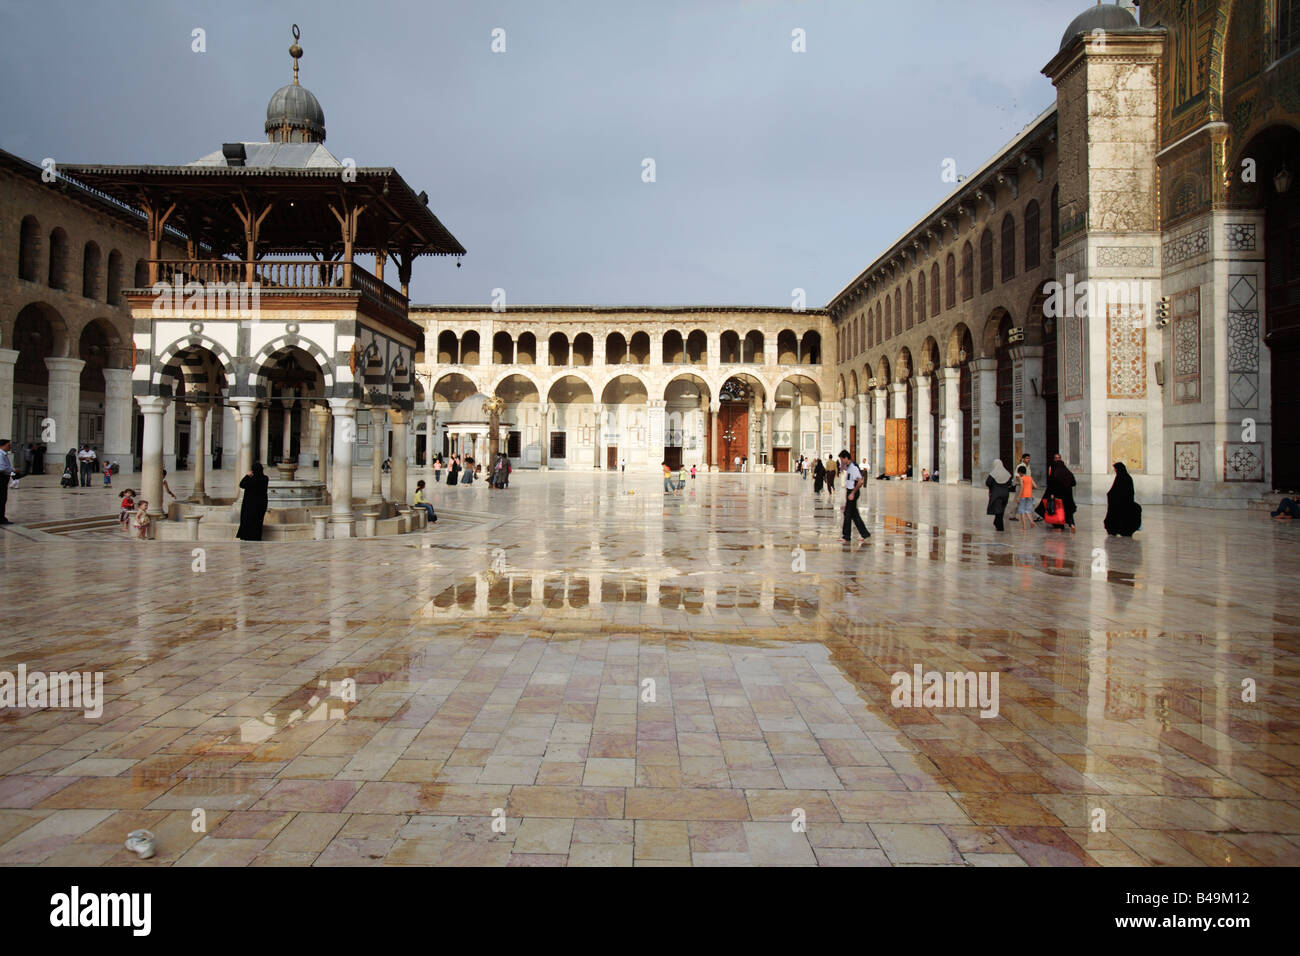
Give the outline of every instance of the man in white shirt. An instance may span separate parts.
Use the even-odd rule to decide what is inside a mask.
[[[844,477],[844,485],[847,492],[841,540],[847,544],[851,543],[852,527],[856,526],[863,540],[871,537],[858,511],[858,499],[863,481],[863,476],[858,465],[851,460],[850,452],[843,450],[839,453],[840,470]]]
[[[91,483],[91,476],[95,459],[95,454],[88,445],[83,445],[77,457],[79,462],[80,480],[81,487],[89,487]]]

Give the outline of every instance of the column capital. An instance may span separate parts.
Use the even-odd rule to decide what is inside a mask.
[[[410,423],[412,414],[411,411],[392,408],[387,409],[388,420],[394,425],[406,425]]]
[[[938,371],[945,384],[957,382],[960,378],[961,368],[954,366],[952,367],[941,367]]]
[[[887,398],[888,392],[888,386],[882,386],[875,389],[871,390],[874,398],[878,401],[883,401]]]
[[[895,394],[904,394],[908,386],[907,380],[902,382],[891,382],[887,389]]]
[[[162,396],[145,395],[147,396],[136,396],[135,399],[143,413],[147,415],[153,414],[160,415],[164,414],[172,402],[169,398]]]
[[[251,410],[257,407],[260,403],[258,399],[250,397],[233,397],[230,402],[242,413],[246,415],[250,414]]]
[[[1026,344],[1018,344],[1010,347],[1010,354],[1014,360],[1023,360],[1029,358],[1042,358],[1044,350],[1042,345]]]
[[[20,353],[16,350],[0,348],[0,365],[14,365]]]
[[[86,363],[82,360],[77,358],[55,357],[48,357],[44,361],[50,373],[61,373],[67,375],[75,375],[79,376]]]
[[[328,402],[331,413],[337,416],[353,417],[361,407],[361,403],[359,399],[353,398],[329,398]]]

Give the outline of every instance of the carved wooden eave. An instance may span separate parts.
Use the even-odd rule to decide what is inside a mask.
[[[997,174],[996,179],[997,184],[1010,190],[1013,200],[1019,199],[1019,176],[1014,168],[1005,168]]]

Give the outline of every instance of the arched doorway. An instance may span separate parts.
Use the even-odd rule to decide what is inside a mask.
[[[647,440],[649,400],[647,390],[641,379],[632,375],[619,375],[609,380],[602,391],[600,417],[597,423],[597,444],[605,449],[602,456],[598,449],[596,465],[613,471],[618,469],[620,461],[631,457],[634,464],[645,464]]]
[[[665,412],[664,459],[674,470],[684,464],[708,466],[711,456],[708,443],[711,423],[709,414],[710,392],[706,382],[697,375],[678,375],[668,382],[664,389]]]
[[[592,390],[584,380],[568,374],[555,381],[548,391],[547,402],[550,407],[550,420],[543,432],[548,445],[546,461],[550,467],[571,469],[590,468],[594,463],[592,450],[597,443],[594,398]]]
[[[1300,190],[1294,181],[1300,170],[1300,131],[1280,126],[1265,130],[1248,144],[1242,155],[1256,158],[1258,172],[1256,190],[1258,204],[1263,206],[1265,217],[1265,295],[1264,340],[1270,351],[1271,384],[1272,487],[1284,491],[1300,491],[1300,377],[1293,373],[1300,364],[1300,253]],[[1229,289],[1230,308],[1248,308],[1232,304],[1243,297],[1242,289]]]
[[[309,439],[312,429],[310,407],[313,401],[324,401],[324,377],[315,360],[307,351],[295,346],[279,349],[267,358],[259,371],[259,377],[268,403],[264,434],[258,434],[259,452],[264,447],[266,454],[262,459],[267,465],[280,463],[311,464],[311,460],[304,461],[304,449],[315,446],[315,438]],[[382,435],[371,434],[358,428],[358,445],[369,445],[371,457],[378,451],[382,458],[391,455]],[[357,460],[368,461],[372,458],[359,456]]]
[[[743,464],[757,462],[757,456],[751,452],[751,432],[756,424],[756,407],[762,400],[762,386],[750,376],[742,375],[728,378],[719,392],[718,439],[720,471],[739,471],[738,460]]]
[[[535,465],[540,461],[539,434],[536,424],[539,414],[540,392],[535,383],[525,375],[513,374],[503,379],[495,388],[494,394],[505,402],[506,406],[499,419],[514,424],[505,430],[504,441],[501,446],[509,458],[518,461],[526,458],[525,464]]]

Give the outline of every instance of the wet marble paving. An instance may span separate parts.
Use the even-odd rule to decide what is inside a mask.
[[[423,535],[320,543],[204,544],[201,562],[187,543],[128,541],[100,519],[116,510],[116,489],[58,490],[48,478],[9,496],[15,526],[0,531],[0,672],[102,671],[103,714],[93,719],[74,709],[11,708],[0,711],[0,865],[1294,865],[1300,862],[1300,613],[1293,602],[1299,528],[1255,512],[1145,507],[1143,532],[1133,540],[1106,538],[1099,508],[1080,507],[1078,533],[992,529],[978,490],[875,482],[867,493],[868,544],[839,544],[839,504],[792,475],[701,476],[679,497],[665,497],[659,476],[518,472],[509,491],[432,486],[441,521]],[[997,715],[951,701],[896,707],[892,675],[927,672],[998,675]],[[158,835],[158,856],[143,863],[121,847],[127,833],[143,826]]]

